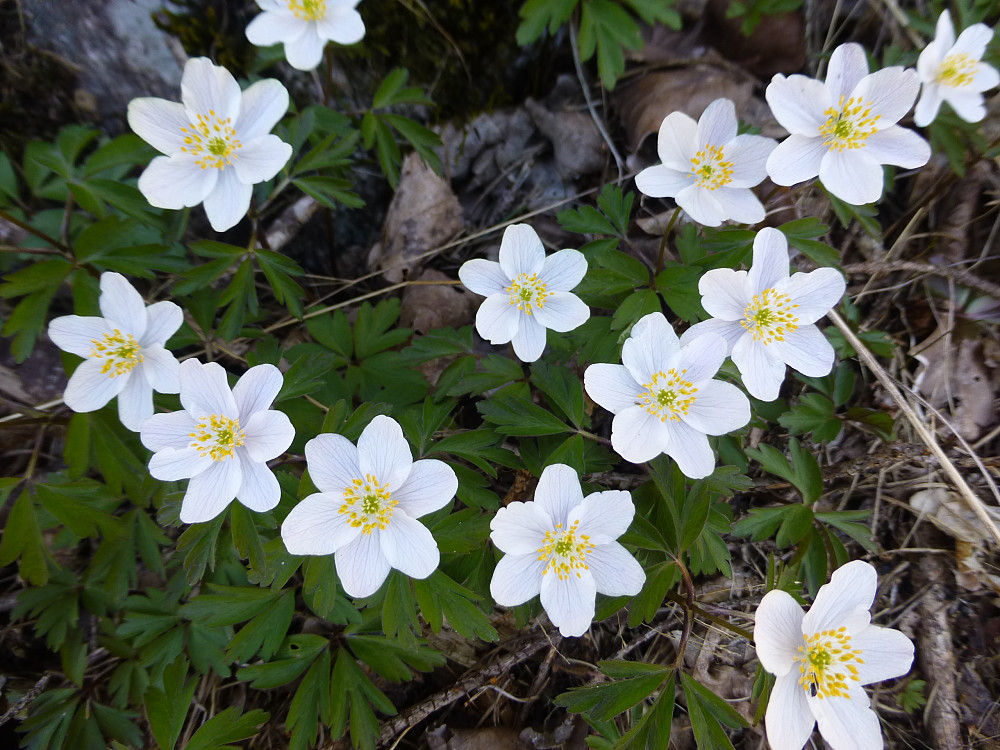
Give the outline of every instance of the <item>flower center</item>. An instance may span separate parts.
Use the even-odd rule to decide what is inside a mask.
[[[690,174],[695,178],[697,186],[713,191],[732,182],[733,166],[732,162],[723,160],[723,147],[707,145],[702,149],[690,160],[692,165]]]
[[[805,644],[797,649],[803,655],[798,657],[800,676],[799,683],[811,696],[820,698],[833,697],[849,698],[848,680],[860,681],[856,664],[864,664],[861,650],[851,648],[851,638],[846,632],[846,626],[805,636]]]
[[[845,99],[841,96],[837,106],[829,108],[824,112],[828,119],[819,129],[824,145],[831,150],[836,151],[862,148],[867,138],[877,131],[875,124],[881,115],[871,115],[871,104],[858,97]]]
[[[231,125],[231,118],[222,119],[217,116],[214,110],[210,110],[207,117],[201,114],[197,114],[197,123],[190,123],[185,127],[181,127],[185,145],[181,147],[181,152],[199,156],[195,163],[203,169],[211,168],[222,169],[238,157],[237,151],[242,148],[242,143],[237,139],[235,131]]]
[[[315,21],[322,20],[326,15],[326,0],[287,0],[288,9],[294,14],[295,18],[302,20]]]
[[[575,521],[568,529],[563,530],[563,524],[557,524],[556,529],[546,532],[542,547],[538,548],[538,561],[548,561],[543,576],[552,571],[561,580],[566,580],[572,573],[580,578],[580,571],[590,568],[585,562],[586,555],[590,553],[596,546],[589,541],[589,535],[577,534],[579,521]]]
[[[536,274],[521,273],[511,281],[511,283],[505,290],[509,295],[511,305],[516,305],[519,310],[530,316],[533,310],[533,305],[543,309],[545,299],[549,295],[546,284],[538,279]]]
[[[940,63],[936,71],[934,80],[938,83],[953,88],[958,88],[966,86],[972,83],[974,79],[977,61],[966,54],[960,53],[946,56],[944,60]]]
[[[687,414],[689,409],[695,402],[698,389],[691,382],[684,379],[685,369],[678,372],[672,368],[665,373],[661,371],[654,374],[650,382],[643,386],[647,389],[640,394],[638,403],[649,413],[663,421],[679,421],[682,414]]]
[[[752,333],[755,341],[762,341],[765,346],[775,341],[783,341],[786,334],[798,329],[798,318],[791,312],[800,305],[792,304],[790,297],[786,294],[777,293],[772,287],[755,296],[744,310],[744,318],[741,322],[742,327]]]
[[[337,513],[348,515],[348,524],[356,528],[361,528],[363,534],[371,534],[375,529],[384,530],[389,524],[398,501],[392,499],[387,483],[383,486],[372,474],[366,474],[365,479],[357,478],[343,491],[344,502]]]
[[[94,346],[90,353],[89,357],[105,360],[101,370],[101,374],[108,374],[111,378],[131,372],[134,367],[145,359],[141,353],[141,346],[131,334],[124,334],[118,329],[114,329],[112,333],[106,333],[102,339],[92,339],[91,342]]]
[[[237,418],[231,418],[218,414],[214,414],[206,416],[202,416],[194,431],[188,435],[194,440],[189,446],[196,448],[201,456],[210,456],[213,461],[222,461],[233,457],[235,448],[244,444],[245,434]]]

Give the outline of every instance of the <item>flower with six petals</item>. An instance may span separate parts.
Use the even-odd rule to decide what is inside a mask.
[[[256,0],[263,12],[253,19],[246,29],[246,36],[251,43],[258,46],[269,46],[283,42],[286,58],[292,67],[306,71],[315,69],[320,63],[326,42],[331,41],[344,45],[354,44],[365,36],[365,27],[361,16],[355,9],[360,0]]]

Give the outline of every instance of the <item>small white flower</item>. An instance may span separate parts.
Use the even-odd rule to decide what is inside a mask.
[[[713,269],[704,274],[698,283],[703,307],[714,318],[694,325],[681,338],[681,344],[687,343],[706,333],[716,334],[723,338],[750,394],[764,401],[777,399],[787,365],[809,377],[820,377],[830,373],[834,360],[834,349],[813,323],[828,312],[840,300],[847,286],[844,277],[833,268],[823,268],[790,276],[787,240],[779,230],[764,227],[756,236],[753,246],[753,262],[750,270]]]
[[[773,139],[752,135],[737,135],[737,121],[733,101],[718,98],[707,107],[698,122],[681,112],[673,112],[664,119],[658,134],[658,154],[663,164],[645,169],[636,176],[636,186],[644,194],[654,197],[671,197],[692,219],[706,226],[718,226],[726,219],[754,225],[766,217],[763,205],[750,189],[762,182],[766,175],[765,161],[777,145]]]
[[[185,523],[207,522],[224,511],[234,497],[251,510],[262,512],[272,509],[280,501],[280,485],[266,462],[284,453],[293,440],[294,430],[286,414],[268,408],[282,387],[283,377],[273,365],[259,365],[249,369],[230,390],[225,369],[216,363],[203,364],[191,358],[180,365],[180,398],[184,411],[154,415],[143,424],[140,435],[142,443],[154,453],[148,465],[152,476],[165,482],[191,478],[181,506],[180,520]]]
[[[767,173],[775,184],[789,186],[817,176],[831,193],[848,203],[858,205],[876,201],[883,192],[883,163],[912,169],[924,165],[930,157],[930,146],[918,134],[895,125],[910,109],[918,93],[919,82],[916,70],[891,67],[868,74],[868,66],[863,47],[852,43],[837,47],[831,55],[825,83],[800,75],[785,76],[776,74],[766,89],[766,98],[776,119],[791,135],[777,146],[767,160]]]
[[[415,519],[444,507],[459,488],[456,473],[446,463],[431,458],[414,461],[399,424],[387,416],[377,416],[363,431],[356,446],[339,434],[322,434],[309,441],[305,448],[309,474],[320,492],[308,496],[292,509],[281,526],[281,535],[289,552],[296,555],[335,555],[335,563],[344,591],[355,597],[366,597],[377,592],[393,567],[416,580],[427,578],[439,566],[440,554],[432,533]]]
[[[769,699],[765,719],[767,738],[773,750],[800,750],[808,741],[817,722],[826,744],[833,750],[881,750],[883,743],[879,721],[862,686],[908,673],[914,654],[913,644],[902,632],[870,624],[870,610],[876,593],[877,576],[873,567],[864,561],[853,561],[835,571],[829,583],[821,587],[811,609],[805,614],[792,596],[777,589],[765,594],[756,612],[754,634],[757,654],[763,668],[777,677]]]
[[[64,395],[64,402],[75,412],[88,412],[100,409],[117,395],[120,421],[130,430],[138,431],[143,422],[153,414],[152,392],[177,393],[179,389],[178,361],[163,345],[177,330],[183,321],[183,312],[176,304],[164,300],[147,307],[139,294],[121,274],[110,272],[101,274],[99,304],[103,317],[64,316],[55,319],[49,324],[48,335],[59,348],[85,358],[70,379]]]
[[[564,464],[553,464],[543,470],[532,501],[511,503],[498,511],[491,523],[491,540],[505,555],[496,566],[490,587],[493,600],[504,606],[517,606],[540,594],[541,603],[549,618],[564,636],[580,636],[588,629],[594,617],[596,592],[612,596],[630,596],[639,593],[645,581],[644,570],[626,549],[615,540],[627,530],[634,516],[634,507],[628,491],[603,491],[584,497],[576,471]]]
[[[914,123],[922,127],[930,124],[936,116],[942,101],[946,101],[961,118],[968,122],[979,122],[985,117],[986,111],[982,93],[1000,84],[1000,74],[990,65],[980,62],[994,31],[978,22],[961,32],[957,40],[949,11],[944,9],[938,20],[935,37],[920,54],[916,68],[923,88],[914,113]]]
[[[152,206],[171,209],[195,206],[202,202],[213,229],[222,232],[237,224],[249,208],[253,184],[272,179],[291,157],[292,147],[269,132],[288,109],[288,92],[281,83],[272,79],[259,81],[242,92],[237,82],[225,68],[213,65],[208,58],[192,58],[186,63],[181,84],[182,104],[156,98],[137,98],[128,103],[128,122],[134,132],[166,156],[155,157],[139,179],[137,186]]]
[[[319,65],[326,42],[331,41],[344,45],[354,44],[365,36],[365,27],[361,16],[355,9],[360,0],[257,0],[257,4],[264,11],[247,26],[246,35],[250,42],[258,46],[269,46],[283,42],[286,57],[290,65],[299,70],[313,70]]]
[[[584,373],[585,389],[594,401],[615,414],[612,424],[612,447],[626,460],[635,463],[647,462],[662,452],[671,456],[685,475],[695,479],[707,476],[715,469],[715,458],[706,435],[722,435],[746,425],[750,419],[750,405],[746,396],[734,385],[712,379],[726,358],[726,343],[721,337],[707,332],[682,346],[672,328],[661,313],[650,313],[636,323],[623,347],[622,356],[623,365],[593,364]]]
[[[532,362],[540,358],[545,346],[546,328],[566,333],[583,324],[590,317],[590,309],[571,290],[581,281],[587,270],[587,260],[577,250],[565,249],[546,257],[542,243],[535,232],[528,224],[509,225],[504,233],[499,252],[499,263],[482,259],[467,260],[458,272],[463,284],[473,292],[487,297],[477,312],[476,328],[480,336],[494,344],[512,343],[516,356],[524,362]]]

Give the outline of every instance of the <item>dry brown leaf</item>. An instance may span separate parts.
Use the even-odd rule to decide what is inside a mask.
[[[542,104],[530,98],[525,101],[525,107],[531,116],[537,128],[553,145],[556,168],[559,174],[566,179],[575,179],[581,176],[600,171],[605,161],[603,140],[589,112],[555,110],[551,111]]]
[[[745,17],[726,18],[731,4],[730,0],[710,0],[706,10],[703,40],[720,52],[723,56],[759,77],[767,80],[776,73],[791,73],[800,71],[806,60],[804,15],[801,11],[772,15],[764,15],[749,38],[740,31]]]
[[[457,328],[472,322],[477,299],[458,284],[422,285],[407,286],[403,293],[401,303],[400,322],[404,327],[413,329],[419,333],[425,333],[436,328],[447,327]],[[434,269],[425,269],[418,277],[418,281],[453,281],[448,276]]]
[[[942,330],[938,329],[927,341],[916,346],[911,353],[922,365],[916,376],[916,390],[936,409],[954,404],[954,409],[949,415],[949,420],[961,436],[972,441],[997,421],[997,415],[993,403],[993,387],[985,362],[982,343],[978,338],[957,339],[953,336],[950,343]]]

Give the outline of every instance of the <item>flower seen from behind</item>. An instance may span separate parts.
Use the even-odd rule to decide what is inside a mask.
[[[666,117],[660,127],[657,147],[662,164],[645,169],[636,176],[636,185],[641,192],[652,197],[671,197],[692,219],[706,226],[717,226],[727,220],[753,224],[763,221],[765,214],[764,207],[751,189],[766,178],[766,159],[777,145],[774,140],[756,135],[737,135],[737,120],[733,103],[727,99],[717,99],[708,106],[697,123],[683,112],[674,112]]]
[[[220,232],[235,226],[248,211],[253,185],[273,178],[292,156],[291,146],[269,133],[288,109],[288,92],[281,83],[272,79],[258,81],[243,92],[230,72],[205,58],[192,58],[186,63],[181,84],[182,104],[155,98],[140,98],[130,101],[127,118],[133,131],[164,155],[154,158],[139,179],[138,187],[151,205],[161,208],[178,209],[203,203],[212,228]]]
[[[921,94],[914,113],[914,123],[922,127],[928,125],[934,120],[943,101],[948,103],[960,118],[968,122],[980,122],[986,115],[983,92],[1000,85],[1000,75],[996,69],[980,61],[994,32],[983,23],[977,23],[962,31],[956,40],[954,27],[948,10],[944,10],[938,20],[935,37],[919,55],[917,70],[922,87]]]
[[[565,636],[580,636],[588,629],[594,617],[596,592],[612,596],[630,596],[639,593],[645,581],[645,574],[640,564],[615,540],[628,529],[634,515],[634,506],[627,491],[602,491],[584,497],[576,471],[564,464],[553,464],[543,470],[532,501],[511,503],[498,511],[491,523],[491,540],[505,555],[496,566],[490,586],[491,594],[499,605],[517,606],[540,594],[541,603],[553,625]]]
[[[256,0],[263,12],[253,19],[246,29],[247,38],[253,45],[266,46],[283,43],[286,58],[291,66],[300,70],[313,70],[319,65],[326,42],[331,41],[344,45],[354,44],[365,36],[365,27],[361,17],[355,8],[361,0]]]
[[[930,157],[930,146],[919,135],[895,124],[911,109],[919,88],[917,72],[899,67],[890,67],[869,74],[864,50],[860,45],[851,43],[838,46],[831,55],[826,81],[822,82],[800,75],[785,76],[777,73],[766,89],[766,98],[777,120],[791,135],[777,146],[767,159],[767,173],[775,184],[789,186],[818,176],[828,190],[843,201],[856,205],[874,202],[882,195],[884,163],[912,169],[924,165]]]
[[[183,311],[173,302],[161,301],[147,307],[139,294],[123,276],[117,273],[106,272],[101,275],[99,304],[103,317],[64,316],[55,319],[49,324],[48,335],[59,348],[85,358],[70,378],[63,401],[76,412],[96,411],[117,396],[119,416],[123,426],[137,432],[145,420],[153,415],[152,392],[177,393],[179,389],[179,363],[163,345],[177,330],[183,321]]]
[[[721,435],[745,426],[750,421],[750,405],[746,396],[734,385],[712,379],[726,358],[726,342],[711,332],[682,345],[662,313],[650,313],[636,323],[623,347],[621,364],[591,364],[584,373],[585,390],[595,402],[614,413],[611,439],[614,450],[629,462],[647,462],[662,452],[672,457],[686,476],[697,479],[707,476],[714,470],[716,460],[706,435]]]
[[[542,243],[533,229],[525,223],[506,227],[499,252],[499,263],[482,259],[473,259],[463,264],[459,271],[460,280],[471,291],[486,297],[476,315],[476,328],[480,336],[494,344],[512,343],[516,357],[525,362],[533,362],[541,356],[545,346],[547,329],[563,332],[571,331],[584,323],[590,316],[589,308],[575,295],[570,292],[582,279],[587,270],[586,258],[576,250],[564,249],[546,257]]]
[[[790,276],[787,240],[778,229],[766,228],[757,233],[753,246],[753,262],[750,270],[712,269],[699,280],[702,305],[714,318],[694,325],[680,339],[685,344],[708,332],[723,338],[750,394],[764,401],[777,399],[787,365],[809,377],[820,377],[830,373],[834,360],[833,348],[814,323],[833,308],[843,295],[846,287],[845,278],[835,269],[823,268]]]
[[[870,611],[876,593],[877,577],[874,567],[863,561],[853,561],[835,571],[829,583],[821,587],[810,610],[806,614],[790,594],[775,589],[764,596],[755,614],[754,640],[761,666],[777,678],[770,695],[765,718],[767,737],[772,750],[800,750],[808,741],[816,724],[831,750],[879,750],[884,746],[880,726],[863,686],[906,674],[911,667],[914,651],[912,642],[900,631],[870,624]]]
[[[292,442],[294,429],[285,413],[268,408],[282,387],[283,377],[276,367],[265,364],[250,368],[230,390],[225,369],[215,363],[204,364],[192,359],[180,365],[180,398],[184,411],[154,415],[143,424],[140,436],[143,444],[154,453],[148,466],[152,476],[163,481],[191,478],[181,506],[180,519],[184,524],[209,521],[222,513],[234,498],[252,510],[262,512],[274,508],[280,500],[280,485],[266,462],[284,453]]]
[[[305,449],[309,475],[320,492],[308,496],[292,509],[281,526],[281,535],[289,552],[296,555],[335,555],[335,563],[344,591],[355,597],[366,597],[377,592],[393,567],[414,578],[425,579],[437,568],[440,557],[438,547],[429,529],[415,519],[444,507],[454,496],[458,487],[457,474],[444,462],[434,459],[414,460],[398,422],[386,416],[377,416],[363,431],[356,446],[339,434],[321,434],[308,442]]]

